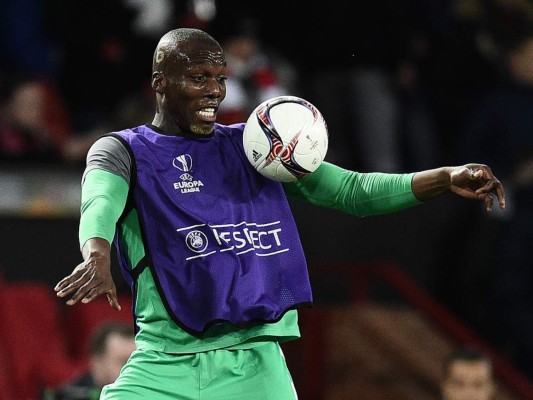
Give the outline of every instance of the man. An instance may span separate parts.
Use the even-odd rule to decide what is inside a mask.
[[[452,353],[445,363],[444,376],[441,387],[442,395],[443,400],[489,400],[493,399],[495,388],[495,383],[493,377],[492,363],[487,357],[473,349],[463,348],[465,349],[459,349]]]
[[[133,329],[127,323],[119,321],[105,322],[97,328],[91,336],[89,347],[89,370],[72,382],[64,386],[58,390],[54,397],[55,400],[90,400],[97,399],[103,387],[115,381],[119,375],[120,371],[127,361],[131,354],[135,349],[135,341]]]
[[[105,293],[111,306],[120,311],[110,269],[110,244],[114,237],[120,264],[134,294],[137,348],[114,384],[105,386],[102,399],[297,399],[279,344],[299,337],[296,306],[311,303],[312,298],[305,259],[285,193],[359,216],[388,213],[407,208],[449,191],[469,198],[484,200],[491,211],[495,193],[501,208],[505,203],[502,185],[487,166],[479,164],[444,168],[403,175],[361,174],[324,163],[306,179],[284,185],[261,176],[246,159],[242,145],[243,124],[224,126],[215,123],[219,106],[225,96],[226,62],[220,44],[205,32],[193,29],[177,29],[164,35],[156,48],[153,61],[152,86],[156,93],[157,105],[153,123],[111,134],[97,141],[90,151],[83,179],[80,243],[84,261],[55,287],[59,297],[69,296],[68,305],[88,302]],[[181,193],[179,181],[195,182],[196,191]],[[257,239],[274,250],[266,256],[257,249]]]

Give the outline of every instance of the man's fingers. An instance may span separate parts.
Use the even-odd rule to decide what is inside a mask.
[[[466,164],[460,172],[460,176],[464,179],[458,181],[455,188],[452,187],[452,191],[464,197],[475,199],[484,200],[488,211],[493,211],[494,200],[493,195],[496,195],[499,207],[503,209],[505,208],[505,199],[503,185],[493,174],[490,168],[483,164]],[[467,182],[463,183],[465,176],[472,183],[470,184]],[[452,178],[452,185],[454,184],[453,176]]]
[[[82,277],[86,270],[86,269],[83,263],[80,263],[74,270],[71,275],[67,276],[57,283],[54,289],[57,292],[61,291],[67,287],[74,282],[78,280]]]
[[[75,304],[81,301],[81,303],[86,304],[90,302],[96,298],[104,293],[106,293],[110,306],[117,310],[117,311],[121,311],[121,307],[118,301],[118,297],[116,293],[116,289],[114,287],[110,290],[107,291],[98,285],[94,285],[94,281],[90,280],[79,288],[66,303],[66,304],[70,306]],[[77,287],[73,286],[69,289],[58,293],[58,296],[63,297],[67,295],[73,291]]]
[[[476,190],[476,193],[481,194],[485,193],[489,193],[493,191],[495,184],[496,183],[492,180],[489,180],[489,181],[485,183],[485,185],[481,187]]]
[[[83,301],[88,298],[90,293],[95,289],[93,288],[89,289],[85,284],[84,286],[80,287],[74,294],[66,303],[67,305],[71,305],[75,304],[80,300],[84,303],[86,303],[90,301]],[[91,299],[93,298],[97,296],[93,296]]]
[[[104,292],[96,286],[95,286],[88,291],[82,299],[81,302],[85,304],[90,302]]]
[[[492,193],[496,194],[500,208],[503,209],[505,208],[505,196],[503,186],[500,181],[496,180],[496,182],[491,190]]]
[[[80,276],[77,280],[70,282],[67,286],[63,286],[57,294],[58,297],[64,297],[78,290],[78,291],[83,289],[87,284],[87,283],[91,281],[91,277],[85,274]],[[75,277],[71,276],[69,279],[69,281]]]
[[[78,281],[80,278],[80,274],[77,272],[73,273],[67,277],[63,278],[54,288],[56,292],[59,292],[64,290],[74,283]]]
[[[501,209],[504,209],[506,205],[506,204],[503,187],[500,184],[498,187],[497,185],[496,192],[497,196],[499,205]]]
[[[110,305],[112,307],[116,310],[119,311],[121,311],[121,307],[118,301],[118,298],[116,292],[117,291],[107,292],[107,298]]]
[[[67,286],[63,287],[58,291],[56,295],[59,297],[64,297],[69,295],[70,294],[71,294],[77,290],[79,285],[75,284],[79,281],[74,281],[76,282],[71,283]]]
[[[68,305],[72,305],[85,298],[94,290],[98,288],[98,283],[94,281],[93,276],[88,276],[85,273],[82,277],[61,291],[56,294],[60,297],[64,297],[74,292],[75,292],[70,299],[66,304]]]
[[[471,178],[474,180],[478,180],[483,179],[484,175],[484,174],[483,170],[479,169],[479,170],[470,169]]]
[[[501,182],[496,179],[491,179],[482,187],[476,190],[476,193],[481,194],[485,193],[488,194],[492,193],[496,195],[497,197],[500,208],[505,209],[505,199],[504,190]]]
[[[55,291],[58,292],[60,291],[66,286],[70,283],[70,277],[67,277],[58,282],[54,288]]]
[[[486,208],[488,212],[492,212],[493,208],[493,198],[491,194],[487,194],[484,199],[486,204]]]

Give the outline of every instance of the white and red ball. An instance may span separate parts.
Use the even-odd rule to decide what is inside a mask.
[[[256,107],[249,117],[244,130],[243,139],[244,150],[247,157],[256,170],[266,177],[277,181],[288,182],[303,178],[316,170],[325,158],[328,147],[328,132],[327,125],[322,115],[314,105],[304,99],[293,96],[279,96],[268,100]]]

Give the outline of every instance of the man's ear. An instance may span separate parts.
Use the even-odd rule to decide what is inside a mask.
[[[152,87],[157,93],[162,94],[164,93],[166,88],[167,82],[165,75],[162,72],[158,71],[154,71],[152,75]]]

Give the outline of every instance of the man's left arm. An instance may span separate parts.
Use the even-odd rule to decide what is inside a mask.
[[[421,203],[415,196],[411,189],[413,174],[361,173],[344,169],[327,162],[323,162],[317,170],[303,179],[289,183],[284,183],[285,191],[289,197],[305,200],[319,206],[336,209],[340,211],[360,217],[392,213],[414,206]]]
[[[486,201],[488,211],[492,211],[493,199],[492,194],[497,196],[500,207],[504,209],[505,203],[503,187],[487,165],[479,164],[469,164],[458,167],[445,167],[408,174],[362,173],[347,170],[324,161],[317,170],[305,178],[292,183],[284,183],[284,187],[288,196],[305,200],[320,206],[337,209],[341,211],[361,217],[371,215],[387,214],[409,208],[450,191],[467,198]]]

